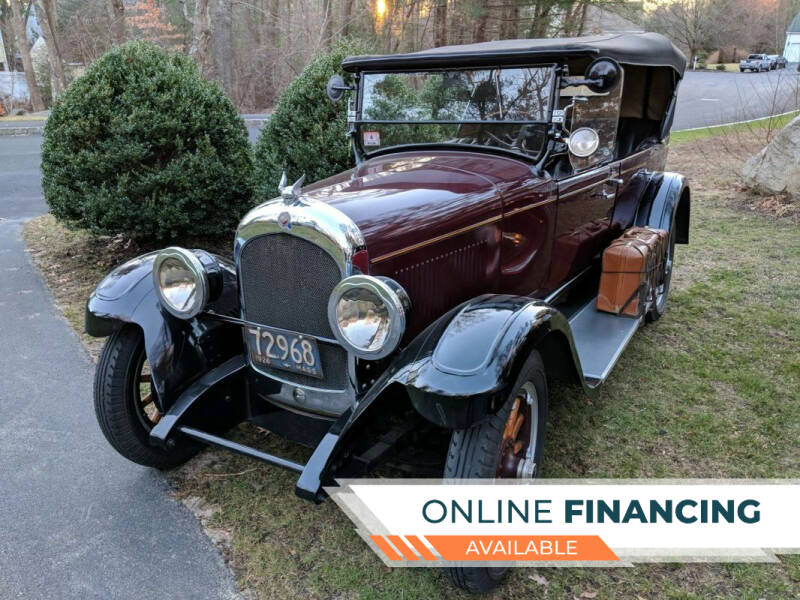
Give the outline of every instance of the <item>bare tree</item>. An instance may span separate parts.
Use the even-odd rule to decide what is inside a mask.
[[[60,47],[57,18],[52,0],[33,0],[37,16],[46,45],[53,87],[53,99],[57,98],[66,88],[67,84]]]
[[[125,30],[124,0],[109,0],[110,4],[111,28],[115,44],[122,44],[126,41]]]
[[[448,31],[447,20],[447,0],[435,0],[434,17],[434,46],[438,47],[447,45],[447,35]]]
[[[322,37],[323,43],[326,48],[330,49],[333,41],[333,13],[331,0],[323,0],[323,6],[322,10],[323,16],[323,30]]]
[[[205,77],[213,78],[215,73],[214,64],[212,57],[212,32],[210,6],[212,0],[196,0],[195,5],[194,15],[190,16],[185,0],[180,0],[184,17],[192,26],[192,36],[188,51],[189,55],[194,57]]]
[[[29,10],[25,8],[19,0],[9,0],[11,11],[11,18],[15,36],[17,49],[22,56],[24,70],[29,90],[29,94],[33,111],[41,111],[45,109],[43,101],[36,82],[30,50],[28,43],[26,34],[27,20],[29,14]]]
[[[729,4],[729,0],[671,0],[665,4],[659,4],[651,14],[648,20],[648,25],[651,29],[662,33],[689,52],[690,61],[701,50],[712,48],[717,45],[726,20],[726,10]]]
[[[473,38],[475,42],[482,42],[488,40],[488,34],[490,14],[491,9],[489,0],[478,0],[476,4],[477,14],[475,21],[474,37]]]
[[[500,30],[500,39],[512,39],[518,36],[520,5],[514,0],[509,0],[507,4],[503,9],[502,20]]]
[[[232,98],[234,94],[234,57],[232,0],[215,0],[214,9],[212,15],[212,37],[211,42],[216,78],[228,96]]]
[[[353,0],[344,0],[343,3],[342,28],[342,35],[346,37],[350,34],[350,28],[353,10]]]
[[[12,47],[13,35],[9,10],[6,5],[0,2],[0,42],[2,42],[2,46],[0,46],[0,56],[5,56],[8,63],[4,65],[4,70],[13,70],[13,56]]]

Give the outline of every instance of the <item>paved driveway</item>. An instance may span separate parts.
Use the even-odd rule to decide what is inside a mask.
[[[761,73],[742,73],[687,71],[679,90],[678,102],[673,128],[675,130],[707,126],[757,118],[800,109],[800,75],[792,64],[790,68]]]
[[[93,366],[72,331],[57,311],[48,292],[25,251],[21,235],[23,219],[46,212],[39,183],[39,136],[0,137],[0,351],[3,355],[0,376],[0,598],[50,599],[171,598],[231,598],[236,595],[232,575],[190,511],[170,498],[164,475],[128,462],[117,455],[103,439],[94,418],[92,404]]]

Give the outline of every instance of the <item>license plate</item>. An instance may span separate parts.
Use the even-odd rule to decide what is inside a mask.
[[[303,374],[318,378],[323,378],[322,367],[317,343],[315,339],[301,334],[279,329],[261,326],[257,327],[246,326],[245,331],[250,357],[253,363],[257,365],[275,368]]]

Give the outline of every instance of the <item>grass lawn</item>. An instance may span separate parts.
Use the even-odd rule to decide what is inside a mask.
[[[663,319],[639,331],[599,394],[589,397],[572,387],[553,387],[544,471],[546,477],[800,477],[800,405],[800,232],[795,208],[777,198],[759,199],[742,190],[735,176],[745,156],[761,146],[761,133],[737,132],[685,141],[672,149],[669,169],[689,174],[693,185],[691,245],[678,247],[669,308]],[[293,496],[296,476],[234,455],[209,449],[171,475],[176,495],[193,508],[229,558],[242,586],[259,598],[462,598],[441,571],[426,569],[387,569],[354,533],[352,523],[329,501],[317,507]],[[752,598],[800,598],[800,556],[783,556],[778,564],[663,564],[611,569],[516,569],[492,598],[559,599],[606,598],[661,599]],[[94,240],[63,228],[47,215],[26,224],[25,239],[68,320],[80,330],[84,299],[110,265],[139,251],[120,240]],[[240,427],[234,436],[282,455],[304,458],[308,453],[254,427]]]
[[[737,62],[735,63],[720,63],[724,66],[724,70],[730,72],[739,72],[739,63]],[[718,70],[718,64],[710,63],[706,65],[706,70]]]
[[[671,144],[681,143],[718,136],[743,135],[748,137],[769,139],[774,133],[782,128],[798,115],[800,111],[795,111],[785,115],[767,117],[746,122],[729,125],[723,125],[694,129],[684,130],[672,132],[670,139]]]

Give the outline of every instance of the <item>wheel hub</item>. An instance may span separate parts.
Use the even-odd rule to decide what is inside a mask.
[[[505,425],[499,451],[498,464],[495,474],[496,478],[534,478],[536,473],[536,464],[534,459],[535,449],[537,444],[538,422],[538,403],[535,387],[532,382],[527,382],[520,388],[519,393],[515,396],[510,413]]]

